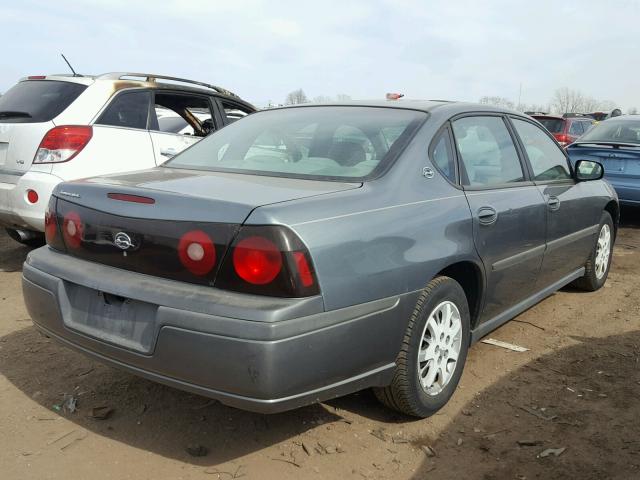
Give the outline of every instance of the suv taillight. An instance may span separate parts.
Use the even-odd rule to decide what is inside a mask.
[[[554,136],[560,145],[564,147],[571,143],[571,139],[570,139],[569,135],[562,133],[560,134],[554,134]]]
[[[301,297],[319,294],[319,286],[308,250],[296,234],[287,228],[279,226],[242,226],[224,260],[214,286],[220,288],[254,294],[284,297]]]
[[[33,161],[34,164],[41,164],[66,162],[74,158],[88,143],[92,137],[92,126],[57,126],[47,132],[40,144]]]

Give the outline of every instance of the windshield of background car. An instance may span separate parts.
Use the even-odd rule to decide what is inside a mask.
[[[169,167],[288,177],[339,180],[349,179],[360,180],[372,177],[386,168],[401,150],[427,116],[425,112],[392,108],[345,106],[310,106],[259,112],[221,129],[164,164]]]
[[[564,128],[564,120],[555,118],[533,117],[537,120],[551,133],[561,133]]]
[[[623,143],[640,144],[640,120],[608,120],[598,124],[591,129],[579,139],[579,143],[588,142],[604,142]]]
[[[47,122],[55,118],[67,108],[88,86],[81,84],[61,81],[43,80],[21,81],[0,97],[0,123],[34,123]]]

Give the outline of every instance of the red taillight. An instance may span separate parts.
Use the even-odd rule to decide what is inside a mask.
[[[75,212],[69,212],[64,218],[62,228],[63,237],[67,246],[73,248],[77,248],[80,246],[82,239],[84,227],[79,215]]]
[[[47,210],[45,214],[45,239],[48,244],[52,244],[55,239],[57,231],[56,217],[54,213],[49,210]]]
[[[128,194],[116,193],[107,193],[108,198],[116,200],[136,203],[149,204],[155,204],[155,199],[148,197],[141,196]]]
[[[27,191],[27,201],[32,204],[36,204],[38,202],[39,198],[39,197],[36,191],[30,189],[28,190]]]
[[[196,230],[185,233],[181,238],[178,245],[178,255],[181,262],[193,275],[203,276],[209,273],[215,265],[216,261],[216,255],[215,246],[212,239],[204,232],[200,230]]]
[[[304,287],[309,287],[313,286],[314,282],[314,277],[310,267],[305,252],[294,252],[293,254],[295,261],[299,277],[301,282]]]
[[[42,75],[34,75],[26,77],[28,78],[26,79],[30,80],[41,80],[46,79],[46,76]]]
[[[247,282],[256,285],[264,285],[273,281],[278,275],[282,268],[282,255],[276,244],[266,238],[257,236],[253,236],[241,240],[235,247],[233,253],[233,262],[234,268],[238,276]]]
[[[569,135],[562,133],[560,134],[554,134],[554,136],[558,142],[559,143],[563,146],[565,146],[571,142]]]
[[[33,163],[37,164],[50,163],[59,163],[68,161],[74,158],[88,143],[92,137],[92,126],[59,126],[50,130],[45,136],[41,142],[34,159]]]

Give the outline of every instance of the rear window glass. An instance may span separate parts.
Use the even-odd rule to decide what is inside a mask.
[[[55,118],[67,108],[87,87],[81,84],[61,81],[43,80],[22,81],[13,87],[0,97],[0,123],[34,123],[47,122]]]
[[[608,120],[600,123],[592,128],[584,135],[580,138],[580,142],[606,142],[619,143],[640,144],[640,121],[630,120]]]
[[[564,119],[548,118],[541,118],[535,117],[550,133],[561,133],[564,128]]]
[[[302,107],[259,112],[222,129],[175,157],[163,165],[171,167],[290,177],[333,179],[362,179],[372,176],[394,158],[396,154],[426,117],[424,112],[398,109],[367,107]]]

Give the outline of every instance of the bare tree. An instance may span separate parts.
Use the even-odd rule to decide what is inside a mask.
[[[291,92],[286,96],[285,103],[287,105],[293,105],[297,104],[308,103],[309,101],[306,95],[302,89],[298,89]]]
[[[638,109],[636,107],[633,107],[629,108],[627,113],[630,115],[634,115],[638,114]]]
[[[512,109],[515,108],[514,102],[505,97],[493,96],[484,96],[480,98],[479,103],[489,105]]]
[[[556,90],[552,99],[551,103],[553,110],[557,113],[577,113],[583,111],[585,102],[585,98],[582,93],[576,90],[569,89],[568,87],[563,87]]]
[[[352,99],[353,98],[349,95],[345,94],[339,94],[335,96],[338,101],[348,101]]]
[[[320,95],[313,98],[313,101],[317,103],[327,103],[333,101],[333,98],[329,96],[321,95]]]

